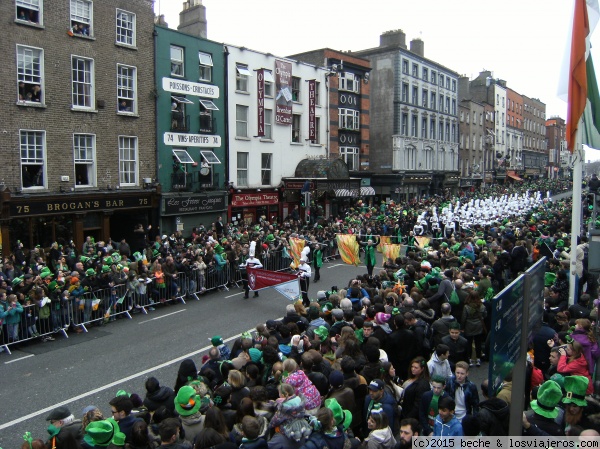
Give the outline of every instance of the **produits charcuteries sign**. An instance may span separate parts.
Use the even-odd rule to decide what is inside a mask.
[[[283,125],[292,125],[292,102],[293,98],[292,91],[292,64],[286,61],[276,60],[275,63],[275,85],[277,94],[276,99],[276,123]]]

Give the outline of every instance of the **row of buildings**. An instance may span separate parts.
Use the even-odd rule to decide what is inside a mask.
[[[15,0],[0,3],[0,12],[7,20],[0,43],[6,57],[0,68],[0,80],[5,92],[0,101],[0,150],[6,167],[0,179],[0,224],[3,252],[9,253],[17,239],[30,246],[71,239],[80,247],[87,234],[99,239],[129,237],[137,223],[158,227],[161,234],[181,231],[188,236],[193,226],[208,225],[220,216],[234,223],[284,219],[297,205],[304,206],[304,191],[311,191],[312,213],[336,214],[342,205],[361,196],[369,202],[392,198],[400,201],[529,176],[543,176],[560,161],[560,153],[547,151],[545,104],[516,92],[486,71],[473,81],[425,57],[423,40],[415,39],[407,46],[405,34],[399,30],[382,33],[378,48],[345,53],[326,48],[284,57],[208,40],[206,16],[201,0],[185,1],[178,30],[169,29],[162,17],[155,18],[150,0],[36,0]],[[558,143],[564,139],[564,121],[554,120]]]

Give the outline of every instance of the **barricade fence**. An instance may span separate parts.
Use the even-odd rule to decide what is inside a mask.
[[[0,348],[10,353],[10,346],[34,340],[54,340],[53,335],[59,333],[68,339],[68,330],[79,332],[88,332],[90,327],[104,325],[119,318],[132,319],[131,315],[137,313],[146,314],[154,309],[156,305],[178,302],[184,303],[190,299],[200,300],[200,296],[209,291],[243,287],[244,274],[239,265],[228,263],[222,266],[210,266],[203,270],[190,268],[179,272],[173,277],[163,276],[160,284],[155,277],[142,275],[110,287],[88,291],[77,289],[53,293],[39,301],[28,301],[24,304],[18,318],[14,315],[1,319]],[[292,260],[284,251],[264,251],[260,256],[264,269],[274,271],[289,271]],[[323,247],[323,259],[327,261],[338,256],[337,247],[327,242]],[[313,259],[309,254],[309,264]]]

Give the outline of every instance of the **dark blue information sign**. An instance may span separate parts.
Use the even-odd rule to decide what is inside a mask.
[[[520,357],[523,317],[523,311],[525,280],[525,276],[521,276],[492,299],[492,311],[490,349],[489,377],[491,392],[497,391],[507,374],[511,371],[516,361]]]
[[[534,334],[538,331],[542,323],[544,308],[544,279],[546,268],[546,258],[544,257],[534,264],[530,269],[526,271],[527,283],[526,291],[528,294],[529,309],[528,326],[528,341],[531,342]]]

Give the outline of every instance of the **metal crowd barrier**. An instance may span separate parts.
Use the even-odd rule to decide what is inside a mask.
[[[110,287],[82,293],[73,292],[68,295],[50,299],[45,297],[42,304],[24,304],[19,323],[7,324],[5,319],[1,325],[0,340],[0,353],[2,349],[9,353],[11,345],[40,339],[44,341],[53,339],[53,335],[59,333],[68,338],[67,330],[71,329],[88,332],[90,327],[104,325],[120,317],[130,319],[132,314],[139,313],[146,314],[156,306],[174,301],[184,303],[188,299],[200,300],[200,296],[209,291],[218,289],[241,288],[243,284],[243,277],[238,265],[227,264],[219,268],[211,266],[203,271],[192,269],[179,273],[171,280],[164,276],[164,284],[158,284],[154,277],[137,276],[137,283],[127,282]],[[283,257],[283,251],[268,251],[260,256],[265,270],[282,271],[290,270],[291,258]],[[338,256],[336,245],[325,245],[323,249],[323,260],[329,260]]]

